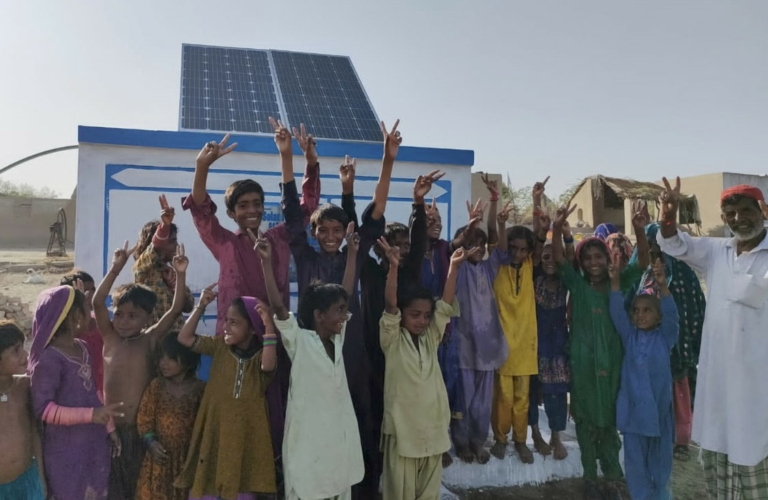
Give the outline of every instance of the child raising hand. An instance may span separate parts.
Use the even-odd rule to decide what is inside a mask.
[[[608,268],[611,281],[610,312],[625,351],[621,373],[621,381],[617,402],[617,427],[623,433],[625,450],[625,467],[628,487],[632,498],[670,498],[670,480],[672,468],[674,428],[670,358],[670,353],[677,340],[679,325],[677,308],[668,287],[664,265],[659,258],[653,265],[653,276],[662,299],[650,294],[640,294],[635,297],[632,304],[631,320],[624,307],[624,299],[621,289],[621,254],[614,252]]]
[[[388,499],[414,500],[418,498],[438,498],[442,471],[442,454],[451,448],[448,432],[450,416],[447,393],[438,363],[437,349],[450,319],[459,315],[458,302],[455,297],[458,268],[472,253],[460,247],[452,254],[441,301],[435,302],[430,291],[419,287],[410,287],[398,291],[399,249],[391,247],[383,237],[378,241],[390,262],[385,292],[385,312],[380,321],[380,343],[386,358],[384,413],[381,446],[384,454],[383,475],[383,498]]]

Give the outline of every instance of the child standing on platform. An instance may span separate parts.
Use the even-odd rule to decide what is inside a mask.
[[[385,410],[381,444],[384,462],[382,479],[384,500],[439,499],[442,470],[442,455],[451,448],[448,432],[450,416],[447,394],[437,358],[437,349],[448,322],[459,314],[459,304],[455,297],[458,268],[475,250],[467,252],[461,247],[452,254],[442,298],[435,303],[429,290],[413,287],[398,291],[399,248],[389,246],[382,237],[380,243],[390,263],[385,292],[386,308],[380,322],[381,346],[386,358],[385,391]]]
[[[278,329],[292,363],[291,378],[283,452],[286,500],[310,500],[323,499],[348,500],[352,498],[352,487],[363,479],[365,471],[357,421],[346,379],[345,359],[342,354],[349,317],[348,304],[356,279],[359,238],[354,231],[354,223],[348,223],[346,239],[348,250],[344,276],[341,284],[326,284],[316,281],[309,284],[299,302],[298,319],[288,311],[279,293],[271,268],[271,249],[267,240],[262,237],[257,240],[255,248],[261,258],[275,319],[273,326],[270,317],[264,317],[265,324]]]
[[[24,348],[25,335],[15,323],[7,320],[0,320],[0,423],[0,442],[4,443],[0,457],[0,500],[45,500],[45,478],[38,420],[34,416],[30,395],[30,380],[25,375],[28,364],[28,355]]]
[[[180,343],[198,353],[213,356],[210,375],[197,416],[188,453],[181,473],[173,485],[179,488],[190,489],[190,498],[210,500],[222,499],[255,500],[258,493],[276,493],[275,465],[269,427],[265,393],[276,369],[276,334],[268,329],[261,337],[256,336],[255,323],[262,324],[257,299],[250,297],[234,298],[227,313],[224,336],[202,336],[195,333],[206,308],[216,297],[214,284],[203,290],[199,302],[177,337]]]
[[[484,446],[489,434],[494,371],[504,364],[508,354],[508,348],[501,326],[493,290],[493,283],[498,273],[501,263],[507,260],[507,238],[498,239],[498,234],[505,234],[509,211],[509,203],[497,214],[499,193],[496,181],[489,181],[486,175],[483,179],[490,192],[490,204],[488,218],[487,233],[476,227],[480,221],[476,219],[470,220],[469,225],[459,229],[456,234],[457,238],[462,234],[463,248],[469,255],[466,265],[462,265],[458,270],[456,297],[462,308],[462,314],[452,320],[452,330],[458,343],[459,375],[463,398],[462,420],[455,426],[452,436],[457,456],[464,462],[488,463],[490,455]],[[496,246],[488,259],[483,261],[487,245],[491,247]]]
[[[187,500],[188,490],[174,488],[172,484],[180,472],[186,457],[199,405],[204,391],[205,383],[196,378],[195,372],[199,364],[200,355],[179,343],[176,333],[169,333],[160,342],[159,377],[155,378],[146,390],[142,398],[137,419],[138,432],[147,448],[138,482],[136,500]]]
[[[670,352],[677,340],[679,327],[677,307],[669,289],[663,263],[658,259],[653,266],[653,277],[661,297],[651,294],[636,295],[632,305],[631,320],[624,307],[624,296],[621,290],[621,255],[614,252],[609,270],[611,280],[610,313],[625,350],[621,374],[621,382],[617,403],[617,426],[624,438],[627,484],[632,498],[638,500],[667,500],[671,498],[670,481],[672,466],[674,427],[670,358]]]

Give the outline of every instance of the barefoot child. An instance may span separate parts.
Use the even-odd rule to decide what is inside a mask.
[[[237,224],[238,229],[233,232],[221,225],[216,214],[217,207],[207,192],[208,174],[214,162],[234,150],[236,143],[226,147],[229,137],[228,133],[219,144],[212,140],[202,148],[196,159],[194,182],[191,192],[182,202],[183,210],[190,210],[194,224],[203,242],[217,261],[219,265],[216,336],[223,336],[228,311],[233,299],[240,297],[254,297],[266,302],[267,297],[260,260],[253,250],[253,243],[247,234],[247,228],[257,232],[262,224],[265,197],[263,187],[252,179],[244,178],[231,184],[224,194],[226,215]],[[278,339],[277,352],[278,358],[277,371],[267,390],[270,426],[276,464],[279,468],[290,366],[285,350]],[[305,156],[306,165],[302,187],[302,212],[305,225],[309,216],[318,206],[320,187],[318,156],[312,134],[308,135],[302,123],[300,133],[294,128],[294,135]],[[290,302],[288,231],[283,223],[264,232],[275,250],[274,265],[278,286],[286,303]],[[286,154],[281,156],[283,172],[289,171],[293,180],[293,147],[289,139]],[[257,315],[255,327],[257,336],[263,335],[263,327]],[[283,178],[283,191],[296,186],[294,181],[288,182]],[[274,128],[278,128],[277,122],[270,118]]]
[[[621,255],[614,252],[609,270],[612,290],[610,298],[610,314],[624,347],[621,381],[617,404],[617,426],[624,438],[627,485],[633,499],[669,500],[671,496],[670,483],[672,467],[674,424],[670,360],[670,351],[677,341],[679,325],[676,305],[668,287],[664,266],[660,259],[653,265],[653,278],[661,296],[660,300],[655,294],[641,294],[636,296],[632,304],[631,321],[624,307],[624,297],[621,290]]]
[[[172,262],[176,275],[174,300],[170,310],[155,324],[151,320],[156,301],[155,293],[144,286],[131,283],[118,287],[112,294],[114,317],[110,320],[106,300],[113,283],[124,267],[133,249],[129,250],[127,240],[124,247],[115,250],[111,268],[100,284],[93,298],[93,307],[96,321],[104,342],[105,377],[104,386],[107,405],[119,402],[125,403],[121,410],[125,415],[115,419],[116,429],[122,445],[122,454],[113,460],[110,475],[109,499],[132,500],[135,495],[135,490],[145,450],[136,427],[136,418],[142,395],[154,376],[153,356],[158,342],[174,325],[184,306],[186,274],[188,263],[182,244]]]
[[[498,234],[504,234],[509,212],[509,203],[497,215],[498,189],[495,181],[488,181],[486,175],[485,180],[490,192],[490,205],[488,217],[488,234],[476,227],[480,221],[475,219],[457,231],[455,241],[461,238],[464,243],[463,249],[469,254],[466,264],[459,267],[456,288],[456,298],[462,306],[462,314],[452,320],[453,332],[458,343],[460,377],[464,404],[460,426],[463,432],[454,432],[452,436],[457,455],[464,463],[476,460],[482,465],[489,461],[489,453],[484,447],[489,434],[494,371],[504,364],[508,354],[507,344],[500,323],[493,290],[493,284],[502,262],[507,259],[507,238],[498,239]],[[491,253],[489,259],[484,260],[486,245],[495,246],[498,241],[498,245]]]
[[[508,436],[511,429],[515,449],[522,463],[531,465],[534,461],[533,454],[526,444],[528,424],[530,378],[538,373],[536,308],[533,283],[534,265],[538,263],[542,241],[536,243],[535,238],[539,231],[539,218],[534,217],[534,232],[524,226],[512,226],[500,238],[506,236],[509,256],[508,264],[502,265],[494,284],[494,290],[501,323],[510,353],[505,362],[495,373],[491,419],[495,442],[490,451],[497,459],[505,458]],[[539,210],[547,179],[542,183],[535,183],[533,190],[534,213]]]
[[[93,377],[88,351],[83,342],[75,337],[85,319],[84,295],[70,286],[61,286],[44,291],[39,295],[33,325],[33,337],[30,356],[31,391],[35,414],[44,424],[43,451],[49,498],[79,500],[106,499],[110,469],[110,440],[113,446],[112,457],[120,454],[120,443],[111,419],[123,417],[123,405],[118,401],[103,407]]]
[[[175,287],[175,274],[170,264],[176,252],[177,244],[177,228],[173,221],[176,212],[168,203],[165,195],[161,195],[159,199],[161,208],[161,221],[154,220],[146,223],[139,234],[138,245],[133,254],[135,261],[133,266],[134,282],[148,287],[155,293],[157,300],[151,319],[152,323],[157,323],[172,306]],[[184,307],[182,312],[189,313],[194,306],[194,299],[189,288],[185,286]],[[183,318],[179,316],[176,323],[179,329],[183,324]]]
[[[179,343],[198,353],[211,356],[212,360],[210,375],[195,422],[188,453],[180,474],[173,486],[190,490],[190,498],[210,500],[221,499],[255,500],[257,493],[276,493],[275,463],[269,428],[265,392],[273,376],[276,366],[276,333],[267,329],[261,338],[256,335],[255,324],[263,324],[257,309],[257,299],[250,297],[238,297],[233,300],[227,312],[224,335],[215,337],[196,335],[195,332],[206,307],[215,299],[214,284],[203,290],[199,302],[178,336]]]
[[[187,500],[188,490],[173,488],[173,482],[180,473],[186,457],[199,405],[202,398],[205,383],[197,379],[195,374],[201,356],[179,343],[176,333],[169,333],[161,340],[159,366],[160,376],[154,379],[144,393],[137,418],[137,429],[147,448],[138,482],[136,500]]]
[[[594,498],[600,494],[597,482],[597,460],[607,483],[606,497],[612,500],[621,498],[618,483],[623,474],[619,460],[621,444],[616,428],[616,400],[619,388],[623,352],[620,340],[609,314],[610,281],[608,276],[609,250],[605,242],[594,237],[583,239],[576,250],[576,258],[583,275],[576,271],[563,254],[562,228],[569,214],[575,211],[575,207],[562,207],[557,211],[553,225],[552,245],[554,258],[562,281],[572,296],[572,316],[569,353],[571,369],[571,411],[574,419],[584,473],[584,498]],[[637,284],[649,260],[647,241],[641,228],[637,233],[640,265],[626,267],[621,273],[621,289],[627,291]],[[644,222],[637,213],[633,224],[644,227]]]
[[[538,375],[531,377],[530,388],[529,425],[531,426],[534,446],[539,453],[546,456],[552,453],[557,461],[567,457],[567,451],[560,438],[560,432],[565,431],[568,409],[567,397],[570,381],[570,371],[566,350],[568,338],[567,303],[568,292],[560,279],[554,259],[552,245],[548,244],[542,248],[541,264],[534,269],[538,339]],[[551,436],[549,444],[544,441],[538,426],[540,398],[543,401]],[[565,243],[572,252],[573,239],[569,231],[564,237]],[[548,229],[549,223],[541,225]]]
[[[343,208],[331,204],[323,205],[312,214],[310,221],[312,234],[319,242],[320,252],[309,244],[305,225],[302,221],[298,197],[291,172],[283,170],[284,189],[283,193],[284,213],[287,227],[290,234],[290,246],[297,270],[297,278],[300,297],[312,281],[340,284],[343,280],[349,251],[341,248],[347,226],[353,219]],[[347,330],[343,350],[350,392],[357,417],[367,474],[362,485],[356,487],[356,493],[370,499],[378,492],[378,482],[373,478],[376,474],[378,453],[371,422],[370,399],[368,383],[370,370],[365,345],[362,317],[355,283],[355,289],[350,297],[349,309],[352,314]],[[399,120],[389,132],[381,122],[384,145],[384,152],[380,174],[372,200],[362,215],[362,223],[359,229],[360,240],[356,272],[359,276],[360,268],[371,247],[384,232],[384,215],[393,167],[402,139],[397,128]],[[341,168],[352,175],[341,177],[350,181],[344,183],[343,188],[351,199],[351,191],[354,178],[355,161],[347,158]],[[280,127],[276,130],[275,141],[282,154],[291,138],[286,129]]]
[[[60,286],[71,286],[79,290],[85,294],[85,303],[86,315],[82,325],[81,331],[77,334],[77,338],[84,341],[88,350],[93,370],[93,375],[98,391],[103,395],[103,341],[95,320],[92,309],[92,297],[96,289],[95,282],[92,276],[87,272],[80,270],[75,270],[70,274],[63,276],[60,281]]]
[[[0,455],[0,499],[29,500],[45,500],[44,488],[45,479],[38,423],[34,415],[30,395],[30,380],[25,375],[28,363],[28,357],[23,345],[24,341],[24,334],[15,323],[7,320],[0,320],[0,423],[0,441],[3,445]]]
[[[292,363],[290,390],[283,450],[286,500],[307,500],[333,498],[339,500],[352,499],[352,486],[363,480],[364,468],[358,426],[346,379],[345,360],[342,354],[348,318],[348,303],[356,277],[356,263],[359,238],[354,231],[354,223],[349,223],[345,240],[349,248],[342,285],[312,282],[304,291],[299,303],[298,319],[286,309],[271,271],[271,249],[267,240],[262,237],[256,240],[255,248],[261,258],[275,319],[275,326],[268,317],[264,320],[270,329],[278,328]]]
[[[452,254],[442,298],[435,303],[430,291],[416,287],[398,290],[399,250],[389,246],[383,238],[378,242],[383,248],[390,263],[385,293],[386,308],[380,322],[381,347],[386,357],[385,396],[385,410],[381,445],[384,463],[382,478],[384,500],[439,499],[442,470],[442,455],[451,448],[448,432],[450,416],[447,393],[437,360],[437,347],[450,320],[459,314],[459,305],[455,297],[456,283],[459,265],[469,256],[461,247]]]

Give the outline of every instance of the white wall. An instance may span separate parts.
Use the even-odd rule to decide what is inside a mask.
[[[76,228],[76,265],[98,277],[106,271],[112,252],[126,240],[133,244],[142,225],[149,220],[159,218],[158,195],[165,194],[177,213],[175,221],[179,228],[179,241],[183,243],[190,259],[189,284],[194,293],[218,279],[218,265],[200,239],[192,223],[191,215],[181,209],[181,198],[190,192],[197,151],[81,143],[79,148],[77,221]],[[465,200],[471,195],[471,175],[469,166],[437,165],[419,162],[396,162],[385,216],[387,220],[407,223],[410,214],[413,182],[418,175],[434,169],[444,170],[447,174],[433,189],[443,216],[443,238],[451,233],[466,220]],[[218,208],[219,221],[226,227],[235,231],[236,224],[226,216],[222,193],[233,181],[246,177],[253,178],[264,187],[267,205],[279,210],[279,187],[280,175],[278,155],[233,152],[215,163],[209,175],[208,188]],[[372,197],[380,167],[380,160],[366,160],[357,161],[357,181],[355,187],[359,216]],[[338,167],[342,158],[321,157],[322,202],[340,203],[341,188],[338,178]],[[295,156],[294,169],[299,183],[304,167],[303,156]],[[115,283],[120,284],[133,280],[130,270],[126,268]],[[212,330],[216,323],[208,320],[207,329]]]

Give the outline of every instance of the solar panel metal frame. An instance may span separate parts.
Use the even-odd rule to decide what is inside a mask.
[[[273,57],[273,52],[279,52],[315,56],[342,58],[347,60],[355,78],[377,123],[380,123],[380,119],[350,57],[349,56],[273,49],[260,49],[183,43],[179,85],[179,104],[178,127],[180,131],[209,132],[224,134],[228,133],[261,136],[272,136],[271,133],[229,130],[187,128],[183,127],[184,71],[184,48],[189,47],[208,49],[253,51],[266,53],[270,68],[270,74],[278,108],[283,123],[288,127],[299,127],[300,123],[292,123],[286,109]],[[317,138],[325,141],[346,142],[382,142],[383,138],[379,141],[339,138],[330,138],[318,136]],[[309,134],[313,132],[308,129]]]

